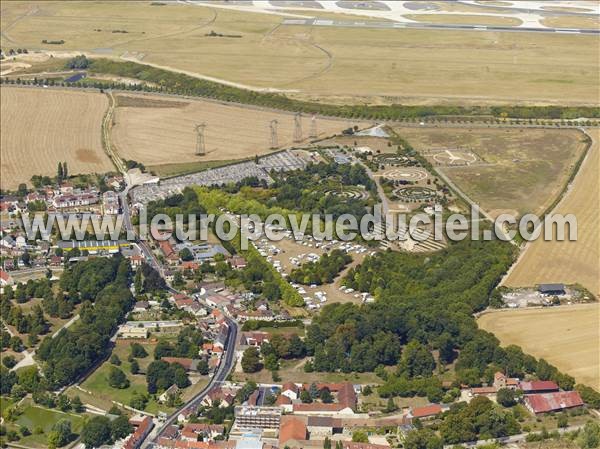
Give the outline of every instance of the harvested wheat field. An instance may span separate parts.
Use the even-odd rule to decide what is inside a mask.
[[[269,153],[271,141],[270,124],[271,120],[277,120],[278,147],[285,147],[293,144],[294,121],[293,114],[232,105],[202,100],[186,100],[146,95],[127,95],[121,94],[116,96],[117,104],[112,132],[114,144],[122,157],[135,160],[151,166],[179,162],[188,162],[241,159]],[[362,123],[343,120],[317,119],[317,133],[319,137],[333,135],[352,125]],[[195,125],[205,123],[206,127],[204,132],[206,152],[205,156],[195,156],[196,138]],[[301,117],[303,143],[307,143],[311,125],[311,117]]]
[[[589,130],[595,142],[590,149],[571,187],[557,207],[555,213],[576,215],[578,227],[578,240],[572,242],[546,241],[539,239],[527,246],[514,267],[512,268],[504,282],[508,286],[529,286],[546,282],[580,283],[600,298],[600,226],[600,184],[598,175],[600,168],[600,154],[599,144],[600,132],[596,130]]]
[[[1,92],[1,179],[0,184],[3,189],[15,189],[19,183],[28,183],[33,175],[55,175],[58,162],[67,161],[70,174],[111,172],[113,166],[103,150],[101,138],[101,123],[108,104],[106,96],[98,93],[78,92],[49,89],[2,87]]]
[[[574,377],[579,382],[587,384],[597,389],[600,389],[600,304],[575,305],[540,309],[503,310],[484,314],[478,320],[479,326],[499,338],[503,345],[515,344],[521,346],[524,351],[539,358],[543,358]]]

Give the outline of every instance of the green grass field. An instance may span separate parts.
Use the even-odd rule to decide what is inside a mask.
[[[21,426],[27,427],[31,433],[29,436],[21,436],[17,444],[27,447],[43,448],[47,448],[47,438],[53,427],[56,423],[64,419],[71,421],[72,430],[76,435],[81,431],[84,420],[83,416],[73,413],[65,413],[58,410],[43,408],[32,403],[31,400],[26,399],[20,406],[22,408],[22,412],[14,422],[5,422],[8,429],[15,429],[18,433]],[[3,411],[14,402],[5,398],[1,398],[0,403]],[[41,428],[42,432],[38,433]]]
[[[86,399],[93,401],[96,397],[100,400],[96,406],[104,408],[113,401],[128,405],[133,396],[137,394],[147,394],[147,389],[145,375],[141,374],[133,375],[130,371],[131,364],[126,360],[130,351],[129,345],[117,345],[113,351],[120,359],[122,363],[118,368],[122,370],[127,376],[130,382],[130,386],[125,389],[119,389],[111,387],[108,383],[107,378],[109,372],[112,365],[108,360],[104,363],[91,375],[82,383],[81,387],[93,394]],[[146,369],[149,364],[154,360],[152,355],[155,344],[143,344],[149,355],[145,358],[141,359],[137,359],[142,372]],[[159,411],[169,411],[169,408],[160,404],[151,396],[145,411],[152,413],[156,413]],[[73,390],[72,394],[79,394],[77,390]]]

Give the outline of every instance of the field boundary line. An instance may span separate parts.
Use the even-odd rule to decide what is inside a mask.
[[[104,117],[101,127],[103,149],[112,162],[116,169],[121,173],[125,174],[127,170],[125,165],[113,147],[111,141],[112,120],[116,106],[116,101],[111,90],[106,93],[108,100],[108,108]]]

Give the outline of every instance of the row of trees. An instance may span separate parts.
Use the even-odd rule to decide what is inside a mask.
[[[600,107],[574,107],[498,106],[494,107],[476,106],[460,106],[440,105],[434,106],[378,105],[336,105],[316,103],[291,99],[281,94],[258,92],[242,89],[192,77],[188,75],[177,73],[132,62],[126,62],[103,59],[93,59],[89,65],[89,71],[95,73],[109,74],[121,77],[137,79],[145,83],[150,83],[160,87],[122,85],[126,88],[134,88],[138,90],[163,91],[180,94],[206,97],[226,101],[263,106],[292,111],[360,119],[397,120],[401,118],[412,118],[432,116],[486,116],[522,118],[559,118],[570,119],[580,117],[600,117]],[[112,83],[98,83],[104,87],[110,87]]]

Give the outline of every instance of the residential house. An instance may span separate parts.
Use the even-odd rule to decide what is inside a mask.
[[[292,382],[288,382],[284,384],[283,383],[281,391],[281,395],[286,396],[290,399],[294,400],[298,399],[300,395],[300,391],[298,386]]]
[[[180,437],[182,440],[195,441],[202,440],[212,440],[219,436],[224,435],[225,429],[223,425],[200,423],[188,423],[180,430]]]
[[[219,407],[228,407],[233,404],[234,400],[234,396],[229,393],[224,391],[221,387],[215,387],[209,391],[200,404],[211,407],[215,402],[219,401]]]
[[[247,266],[247,262],[245,258],[241,256],[238,255],[234,255],[236,256],[232,256],[229,260],[229,263],[232,268],[237,270],[245,268]]]
[[[158,401],[161,403],[165,403],[172,397],[176,397],[180,392],[180,391],[179,387],[175,384],[173,384],[158,397]]]
[[[147,301],[139,301],[135,303],[133,310],[133,312],[143,312],[149,309],[149,302]]]
[[[147,435],[148,435],[154,426],[152,418],[146,415],[141,421],[133,419],[129,420],[132,425],[136,426],[134,433],[128,437],[123,446],[123,449],[138,449],[142,444]]]
[[[268,343],[270,340],[270,334],[266,332],[260,331],[247,331],[242,333],[242,338],[241,340],[243,345],[259,347],[264,343]]]
[[[5,270],[0,269],[0,286],[4,287],[5,286],[11,285],[15,284],[13,279],[8,272],[4,271]]]

